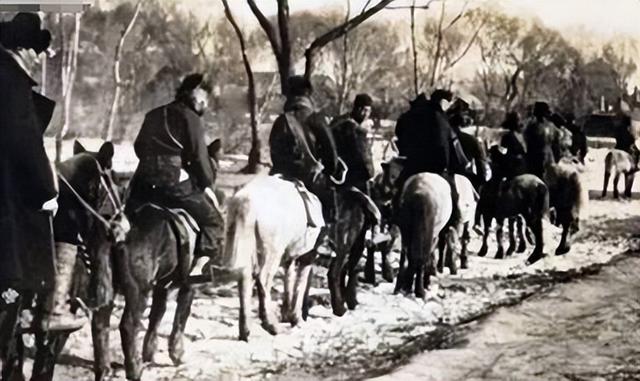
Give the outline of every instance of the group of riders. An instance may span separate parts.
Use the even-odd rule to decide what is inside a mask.
[[[53,305],[63,305],[69,290],[60,290],[54,284],[67,284],[74,261],[53,261],[46,267],[41,248],[33,245],[38,241],[51,242],[52,225],[43,210],[55,215],[57,188],[56,180],[43,146],[43,133],[51,118],[54,103],[31,89],[36,85],[24,62],[28,51],[40,53],[48,48],[51,38],[49,32],[41,29],[39,16],[20,12],[11,22],[0,23],[0,87],[3,92],[0,102],[0,127],[3,131],[0,143],[0,333],[2,349],[18,323],[5,317],[20,307],[23,292],[45,288],[55,289]],[[203,259],[213,258],[220,254],[223,243],[224,221],[215,192],[216,168],[208,153],[202,120],[211,88],[202,74],[190,74],[182,81],[172,102],[147,113],[134,145],[139,164],[130,184],[126,208],[126,214],[135,213],[139,206],[150,202],[164,207],[185,209],[199,225],[200,232],[194,256]],[[335,218],[333,189],[336,185],[353,187],[368,197],[375,172],[371,143],[373,98],[366,94],[356,95],[351,112],[330,120],[317,110],[312,99],[314,90],[309,79],[293,75],[288,81],[283,113],[274,121],[269,140],[272,166],[270,174],[295,182],[303,199],[306,191],[314,193],[321,201],[324,221],[330,224]],[[456,224],[461,217],[454,174],[469,176],[474,185],[479,186],[491,176],[486,149],[477,137],[462,131],[462,127],[470,124],[471,112],[469,104],[448,90],[437,89],[428,98],[424,93],[417,96],[397,121],[394,140],[399,154],[404,159],[402,172],[396,182],[391,211],[398,202],[403,184],[413,175],[424,172],[439,173],[450,185],[454,209],[449,224]],[[505,162],[504,173],[492,174],[508,178],[528,173],[542,177],[546,163],[570,154],[583,163],[587,150],[585,133],[575,123],[573,115],[552,113],[548,103],[536,102],[525,121],[515,112],[507,113],[502,126],[509,131],[502,137],[500,144]],[[49,330],[66,329],[85,323],[63,308],[51,312],[45,321]],[[318,223],[309,217],[309,226]],[[33,263],[40,263],[35,272]]]

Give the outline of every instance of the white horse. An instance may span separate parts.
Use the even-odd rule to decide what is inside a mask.
[[[283,314],[282,318],[294,326],[302,319],[302,305],[312,263],[316,253],[314,249],[323,224],[321,202],[310,192],[310,212],[316,227],[308,227],[308,217],[304,202],[295,184],[275,176],[258,176],[243,187],[228,202],[226,241],[221,267],[233,274],[238,279],[240,301],[239,336],[241,340],[248,341],[252,291],[254,279],[257,287],[259,300],[259,315],[263,328],[273,335],[277,334],[277,322],[271,294],[273,279],[279,266],[283,266],[285,270],[284,296],[282,310]]]

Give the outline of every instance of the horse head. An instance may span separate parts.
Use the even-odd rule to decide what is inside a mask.
[[[87,227],[101,224],[107,231],[109,236],[116,242],[122,242],[130,227],[128,221],[123,212],[123,205],[117,188],[112,177],[112,161],[114,154],[114,145],[109,142],[104,143],[97,152],[88,151],[77,140],[74,144],[73,156],[58,165],[57,169],[60,186],[61,211],[67,209],[73,212],[66,214],[73,217],[77,220],[73,222],[79,226]]]
[[[401,156],[391,158],[387,161],[380,163],[383,170],[382,175],[382,184],[383,188],[392,192],[395,190],[396,184],[404,168],[404,165],[406,161],[406,158]]]

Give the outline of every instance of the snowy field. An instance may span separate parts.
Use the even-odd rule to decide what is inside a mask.
[[[556,282],[564,282],[588,272],[636,246],[635,236],[640,228],[640,201],[636,182],[633,200],[600,200],[605,149],[590,150],[584,179],[592,198],[583,217],[583,226],[570,253],[562,257],[550,256],[529,267],[523,265],[528,252],[503,260],[494,260],[495,242],[491,243],[488,258],[474,256],[480,245],[480,237],[472,233],[471,253],[468,270],[463,270],[455,276],[445,274],[436,279],[425,301],[393,294],[393,284],[382,283],[377,286],[362,285],[359,294],[360,306],[341,318],[333,317],[328,302],[328,289],[321,287],[311,289],[316,304],[311,308],[309,321],[293,329],[282,323],[279,336],[271,336],[261,329],[255,311],[249,343],[237,341],[238,300],[235,285],[220,285],[199,290],[186,328],[185,363],[175,368],[167,355],[167,337],[170,332],[175,302],[170,302],[160,330],[159,352],[153,364],[148,364],[142,380],[237,380],[270,377],[274,379],[358,379],[381,374],[394,368],[422,350],[439,346],[446,341],[446,332],[457,325],[484,315],[499,306],[514,303]],[[71,336],[57,370],[57,380],[84,380],[92,378],[92,352],[90,328],[86,327]],[[117,329],[122,306],[120,299],[112,322],[111,349],[117,377],[123,378],[123,358]],[[114,164],[116,170],[129,170],[136,165],[130,147],[117,146]],[[546,253],[553,253],[559,239],[559,229],[545,223]],[[221,183],[239,185],[250,178],[226,173],[221,176]],[[317,267],[315,285],[324,283],[324,269]],[[99,142],[83,141],[88,149],[98,149]],[[279,295],[282,288],[281,280],[275,283]],[[233,165],[230,157],[229,162],[222,167]],[[392,263],[397,263],[397,252]]]

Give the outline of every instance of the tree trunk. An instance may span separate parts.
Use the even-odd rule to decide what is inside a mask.
[[[348,94],[348,85],[347,83],[348,79],[348,75],[349,65],[348,58],[349,44],[348,33],[345,33],[343,37],[342,62],[342,70],[340,82],[340,85],[338,89],[338,111],[340,115],[344,112],[344,108]],[[350,18],[351,8],[351,4],[350,0],[347,0],[347,11],[345,17],[345,24]]]
[[[61,51],[62,63],[61,68],[63,105],[62,126],[56,137],[56,158],[55,160],[58,164],[62,158],[62,142],[70,127],[70,119],[72,92],[75,79],[77,64],[77,56],[79,45],[80,19],[81,14],[76,12],[75,17],[75,24],[73,37],[73,41],[68,41],[64,26],[64,17],[60,15],[59,24],[62,38],[61,41],[62,47]]]
[[[418,78],[418,54],[416,40],[416,35],[415,12],[416,0],[413,0],[412,5],[410,9],[411,31],[411,41],[413,60],[413,77],[414,93],[417,98],[419,93]]]
[[[243,62],[248,82],[248,91],[247,98],[250,115],[251,133],[251,148],[248,157],[248,163],[240,172],[254,174],[258,172],[258,167],[260,163],[261,153],[261,143],[258,131],[257,108],[257,99],[254,76],[248,56],[244,36],[235,19],[229,7],[227,0],[221,0],[225,10],[225,15],[227,19],[232,26],[237,36],[240,45]]]
[[[136,5],[133,16],[126,27],[121,33],[121,36],[116,47],[113,69],[114,83],[114,94],[111,106],[104,125],[102,136],[103,139],[109,141],[113,139],[113,130],[116,116],[118,111],[122,88],[124,85],[120,75],[120,65],[124,43],[127,36],[133,27],[140,11],[143,0],[139,0]]]

